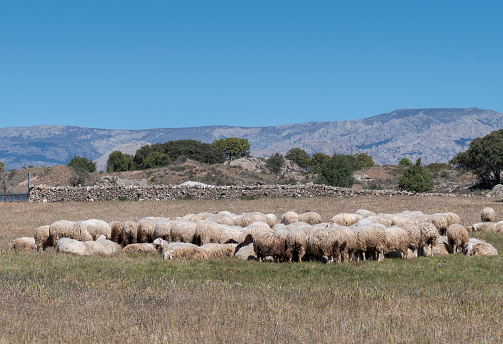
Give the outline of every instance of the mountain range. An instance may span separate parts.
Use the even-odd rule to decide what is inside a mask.
[[[263,127],[209,126],[185,128],[167,128],[132,130],[88,128],[71,126],[52,126],[12,127],[0,128],[0,161],[4,162],[8,169],[18,169],[24,166],[47,166],[65,164],[75,155],[83,156],[96,161],[99,170],[104,170],[108,154],[116,149],[132,155],[142,145],[185,139],[192,139],[210,143],[217,139],[229,137],[247,138],[251,146],[251,157],[266,157],[277,152],[284,154],[292,148],[299,147],[308,153],[341,154],[349,154],[364,152],[372,156],[376,164],[397,164],[402,157],[408,157],[412,162],[420,156],[425,164],[435,162],[447,162],[457,153],[466,150],[473,139],[484,136],[495,130],[503,128],[503,114],[495,111],[476,108],[428,108],[426,109],[401,109],[367,118],[348,121],[312,122]]]

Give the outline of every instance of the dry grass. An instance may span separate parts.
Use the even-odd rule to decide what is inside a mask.
[[[338,213],[364,208],[377,212],[395,212],[405,210],[420,210],[426,213],[453,211],[460,215],[465,225],[479,221],[480,212],[485,205],[493,207],[501,219],[503,204],[480,198],[363,197],[346,199],[265,199],[242,201],[192,201],[32,204],[23,203],[0,204],[0,291],[0,343],[29,342],[102,342],[151,343],[155,342],[210,343],[330,343],[341,341],[434,343],[439,342],[500,342],[503,337],[503,259],[499,257],[467,257],[460,255],[406,260],[388,259],[384,262],[357,262],[324,265],[317,263],[285,264],[263,263],[227,259],[212,261],[162,261],[160,257],[122,254],[107,258],[58,255],[52,250],[44,252],[13,252],[5,248],[13,238],[31,234],[34,227],[62,219],[74,220],[96,218],[106,220],[137,219],[150,215],[177,216],[195,212],[228,210],[234,212],[253,211],[272,212],[279,216],[287,210],[316,211],[326,220]],[[477,234],[492,243],[503,253],[503,233]]]

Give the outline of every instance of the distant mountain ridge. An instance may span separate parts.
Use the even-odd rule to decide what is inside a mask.
[[[364,152],[371,155],[377,164],[396,164],[398,160],[405,156],[412,160],[421,157],[424,163],[439,162],[446,162],[458,152],[466,150],[473,139],[484,136],[493,131],[503,128],[503,113],[476,108],[428,108],[426,109],[401,109],[367,118],[349,121],[313,122],[264,127],[209,126],[186,128],[167,128],[136,130],[104,129],[67,126],[44,126],[0,128],[0,161],[3,161],[8,169],[31,166],[65,164],[75,155],[84,156],[97,161],[99,169],[103,170],[109,153],[116,149],[133,154],[141,145],[184,139],[193,139],[203,142],[212,142],[217,139],[229,137],[247,138],[251,146],[251,155],[257,157],[265,157],[277,152],[284,154],[291,148],[299,147],[310,153],[322,153],[330,155],[334,153],[349,154]]]

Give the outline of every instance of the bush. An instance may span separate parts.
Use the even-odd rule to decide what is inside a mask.
[[[407,167],[412,166],[412,164],[410,160],[408,158],[404,157],[401,159],[400,160],[398,164],[400,166]]]
[[[96,172],[96,163],[84,157],[78,156],[75,155],[66,165],[75,169],[82,169],[86,171],[91,173]]]
[[[171,160],[169,156],[165,154],[158,152],[153,152],[153,153],[146,157],[143,162],[143,167],[146,169],[165,167],[171,164]]]
[[[308,153],[303,150],[299,148],[294,148],[290,150],[289,150],[285,156],[285,158],[294,162],[302,168],[306,168],[309,167],[310,161],[310,157]]]
[[[284,157],[280,153],[276,153],[272,155],[266,160],[266,166],[269,171],[274,174],[278,175],[281,171],[282,168],[284,164]]]
[[[129,154],[122,153],[121,151],[113,151],[109,156],[107,160],[107,166],[106,168],[108,173],[116,172],[127,171],[133,170],[133,160],[134,156]]]
[[[375,166],[375,162],[373,161],[372,156],[365,153],[356,153],[354,155],[357,161],[359,166],[358,169],[367,169]]]
[[[315,183],[341,187],[352,187],[354,183],[354,179],[353,174],[355,170],[353,164],[355,160],[354,156],[340,155],[334,154],[334,156],[328,160],[323,163],[320,170],[320,178],[315,181]],[[349,158],[352,157],[353,159]]]
[[[0,172],[6,172],[6,168],[4,163],[0,161]]]
[[[227,160],[232,160],[249,156],[250,150],[250,145],[248,139],[241,139],[233,137],[228,137],[230,138],[221,139],[213,141],[212,146],[222,150],[227,158]]]
[[[434,186],[434,182],[427,168],[421,166],[421,158],[418,158],[415,165],[409,166],[404,172],[402,176],[399,181],[398,187],[404,190],[416,192],[427,192],[431,190]]]

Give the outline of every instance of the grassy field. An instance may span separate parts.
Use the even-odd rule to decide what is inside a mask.
[[[464,226],[479,221],[482,207],[492,206],[502,220],[503,204],[489,199],[461,197],[361,197],[346,199],[269,199],[249,200],[32,204],[24,203],[0,204],[0,343],[36,342],[207,343],[332,343],[343,340],[351,342],[359,341],[416,343],[463,342],[485,343],[500,342],[503,337],[503,257],[466,257],[462,255],[422,258],[410,260],[388,259],[383,262],[351,262],[339,264],[301,263],[262,263],[229,259],[210,261],[162,261],[160,257],[122,254],[107,258],[58,255],[52,249],[45,252],[12,252],[7,247],[13,238],[32,234],[33,228],[61,219],[78,220],[97,218],[107,221],[133,219],[154,215],[174,217],[196,212],[228,210],[234,212],[253,211],[272,212],[279,216],[287,210],[319,212],[327,222],[334,214],[363,208],[378,212],[396,212],[404,210],[420,210],[426,213],[453,211],[460,214]],[[503,253],[503,233],[475,234],[491,243]]]

